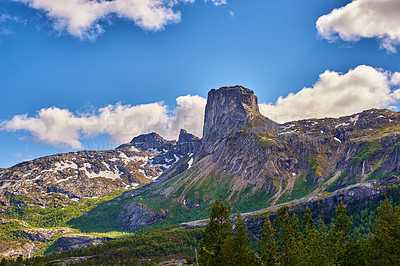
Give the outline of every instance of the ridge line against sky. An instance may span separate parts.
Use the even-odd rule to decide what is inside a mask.
[[[53,107],[39,110],[34,118],[26,115],[16,115],[11,120],[0,123],[0,130],[12,131],[21,130],[29,131],[36,140],[51,145],[66,145],[73,149],[83,149],[80,139],[94,137],[101,134],[109,135],[118,145],[129,142],[133,136],[155,132],[168,139],[177,139],[180,129],[185,129],[197,136],[202,137],[205,107],[207,100],[199,96],[186,95],[176,98],[177,106],[173,111],[163,102],[144,104],[134,106],[117,104],[104,107],[91,114],[83,114],[75,115],[70,110]],[[380,69],[376,69],[370,66],[361,65],[343,74],[328,70],[319,75],[318,81],[311,88],[304,88],[295,94],[292,93],[285,97],[281,97],[274,103],[259,103],[261,113],[275,121],[282,123],[297,120],[312,118],[339,117],[356,113],[372,108],[387,108],[396,109],[392,105],[400,99],[400,72],[391,73]]]
[[[400,78],[397,49],[400,44],[400,0],[343,0],[324,2],[314,0],[309,6],[287,0],[267,3],[261,0],[256,0],[250,5],[238,0],[45,0],[4,0],[0,8],[0,89],[4,96],[0,101],[0,167],[9,166],[18,161],[47,154],[86,148],[90,142],[115,143],[109,147],[129,141],[134,136],[155,131],[168,139],[175,139],[181,127],[201,137],[206,93],[209,89],[238,84],[253,89],[260,100],[260,112],[278,122],[283,122],[308,118],[339,117],[372,108],[386,108],[397,110],[400,98]]]

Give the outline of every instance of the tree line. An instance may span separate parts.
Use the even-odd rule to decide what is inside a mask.
[[[313,220],[310,209],[307,207],[305,214],[300,219],[295,213],[290,214],[289,207],[284,206],[279,209],[276,217],[271,223],[270,216],[266,217],[264,224],[260,230],[261,238],[257,239],[258,249],[252,251],[243,219],[238,211],[234,227],[230,218],[231,210],[230,206],[223,204],[222,199],[216,201],[213,205],[210,216],[210,220],[203,233],[203,237],[200,243],[199,258],[200,265],[327,265],[400,265],[400,207],[393,207],[387,198],[377,209],[377,214],[372,231],[367,238],[350,237],[353,219],[347,215],[345,206],[341,201],[336,210],[336,216],[329,227],[321,219],[317,222]]]

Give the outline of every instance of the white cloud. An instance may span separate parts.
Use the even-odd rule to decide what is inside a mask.
[[[55,146],[66,145],[76,149],[82,148],[81,140],[103,134],[109,135],[118,144],[129,142],[134,137],[141,134],[156,132],[168,139],[177,139],[180,129],[183,128],[200,137],[202,133],[206,101],[203,97],[187,95],[176,98],[177,106],[172,110],[164,103],[155,103],[132,106],[119,104],[107,106],[99,109],[92,114],[75,114],[68,110],[54,107],[40,110],[33,118],[26,115],[16,115],[11,120],[0,122],[0,130],[8,131],[25,130],[31,133],[38,141]],[[275,104],[260,103],[260,110],[262,114],[278,122],[283,122],[302,119],[313,118],[336,117],[348,115],[372,108],[387,108],[396,103],[400,98],[400,72],[392,73],[369,66],[361,65],[344,74],[328,70],[321,74],[317,82],[311,88],[304,88],[296,93],[292,93],[285,97],[280,97]]]
[[[156,31],[163,29],[166,24],[179,22],[181,18],[181,13],[173,8],[182,3],[194,3],[196,0],[12,0],[17,2],[21,2],[33,8],[44,12],[52,22],[54,29],[61,32],[66,31],[70,34],[81,39],[93,39],[105,31],[100,23],[105,20],[109,19],[113,16],[132,21],[138,26],[146,30]],[[216,5],[226,4],[226,0],[211,0]]]
[[[218,6],[221,5],[227,4],[227,1],[225,0],[211,0],[212,3]],[[207,0],[204,1],[207,2]]]
[[[262,114],[278,122],[285,122],[293,120],[312,118],[337,117],[351,114],[372,108],[388,108],[400,99],[400,89],[396,89],[391,85],[399,84],[400,72],[393,73],[374,68],[370,66],[360,65],[344,74],[328,70],[319,76],[319,80],[310,88],[304,88],[298,92],[289,94],[286,98],[280,97],[275,104],[260,104],[260,110]]]
[[[8,14],[2,13],[4,14],[0,14],[0,37],[2,36],[6,36],[14,34],[14,32],[10,26],[16,23],[23,23],[25,24],[26,22],[15,16],[12,16]],[[1,43],[1,39],[0,41]]]
[[[342,40],[349,41],[357,41],[361,38],[378,38],[380,41],[380,46],[390,52],[396,52],[396,46],[400,44],[400,0],[355,0],[345,6],[334,10],[330,13],[319,18],[316,23],[319,34],[330,41],[334,41],[339,36]]]
[[[234,11],[230,10],[229,13],[231,17],[234,17],[235,15]]]
[[[61,109],[54,107],[40,110],[35,117],[29,117],[26,115],[16,115],[11,120],[2,122],[0,129],[8,131],[25,130],[30,132],[38,141],[55,146],[66,145],[76,149],[82,149],[81,138],[87,138],[94,137],[100,134],[106,134],[110,136],[119,144],[129,142],[133,137],[138,135],[152,132],[156,132],[169,139],[176,139],[181,128],[183,128],[201,137],[204,117],[204,111],[207,100],[199,96],[186,95],[177,98],[177,106],[171,113],[167,106],[162,103],[154,103],[134,106],[117,104],[107,106],[98,110],[95,114],[89,115],[77,115],[65,109]]]

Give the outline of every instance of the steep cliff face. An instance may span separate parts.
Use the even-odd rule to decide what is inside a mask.
[[[207,103],[205,113],[205,120],[203,132],[203,139],[206,144],[216,138],[220,138],[231,131],[245,124],[250,119],[256,116],[260,116],[257,98],[252,90],[239,86],[232,87],[223,87],[217,90],[213,89],[208,93]]]
[[[205,111],[205,116],[202,141],[203,143],[202,151],[205,155],[213,152],[216,145],[227,137],[233,132],[241,128],[255,119],[261,120],[265,126],[274,123],[260,114],[258,104],[257,98],[252,90],[239,86],[235,86],[231,87],[223,87],[217,90],[213,89],[208,94],[207,103]]]

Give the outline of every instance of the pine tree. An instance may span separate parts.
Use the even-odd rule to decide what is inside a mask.
[[[329,248],[331,252],[331,257],[335,258],[335,264],[346,265],[349,264],[346,257],[347,247],[350,240],[350,232],[352,225],[352,217],[347,217],[345,205],[341,202],[336,210],[336,218],[333,222],[332,229],[328,232],[326,241]]]
[[[230,217],[231,209],[229,206],[223,204],[221,195],[220,200],[216,200],[212,207],[210,218],[209,222],[204,231],[202,240],[200,244],[199,257],[201,265],[222,265],[222,260],[221,251],[222,247],[227,240],[232,237],[232,226]]]
[[[400,207],[393,208],[389,200],[387,198],[382,205],[378,207],[378,215],[373,228],[373,234],[370,235],[368,242],[368,252],[366,252],[367,262],[374,265],[400,265]]]
[[[237,212],[237,219],[235,223],[236,232],[232,238],[227,239],[222,247],[221,254],[221,265],[253,265],[256,263],[257,259],[254,252],[251,249],[248,236],[243,221],[239,212]]]
[[[327,249],[326,242],[325,225],[322,220],[319,221],[319,225],[318,230],[315,224],[311,214],[311,210],[307,206],[305,214],[303,218],[304,238],[303,259],[304,257],[303,263],[306,265],[334,265],[334,261],[329,255],[330,251],[331,250]]]
[[[257,240],[260,247],[258,251],[258,254],[261,260],[264,265],[274,265],[276,262],[278,258],[277,249],[277,244],[275,240],[275,236],[276,232],[272,225],[268,215],[265,220],[264,224],[261,230],[261,239]]]
[[[276,231],[276,238],[278,242],[278,246],[279,262],[284,265],[296,265],[300,264],[303,260],[302,256],[303,244],[302,234],[300,233],[299,226],[299,221],[295,213],[291,218],[288,213],[289,207],[284,206],[278,210],[278,217],[275,221],[274,224]]]

